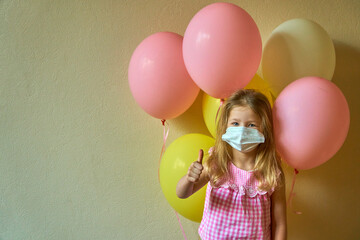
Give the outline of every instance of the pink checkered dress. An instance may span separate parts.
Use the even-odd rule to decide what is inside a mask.
[[[250,171],[241,170],[231,163],[229,167],[231,179],[217,188],[213,187],[209,182],[206,193],[205,204],[202,221],[199,228],[199,234],[202,240],[236,239],[254,239],[258,240],[263,239],[271,239],[271,214],[270,216],[271,202],[270,197],[272,192],[259,191],[256,187],[258,183],[254,176],[254,172]]]

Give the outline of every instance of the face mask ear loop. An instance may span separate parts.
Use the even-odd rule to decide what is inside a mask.
[[[220,104],[217,111],[215,119],[215,126],[217,126],[217,120],[220,109],[223,104],[224,104],[225,100],[224,99],[220,99]]]
[[[294,192],[294,188],[296,179],[296,175],[300,172],[296,169],[294,169],[294,174],[291,188],[288,199],[287,204],[288,207],[290,207],[290,209],[293,209],[292,205],[293,201],[293,196],[294,198],[296,194]],[[299,215],[303,213],[301,212],[292,210],[294,213]]]

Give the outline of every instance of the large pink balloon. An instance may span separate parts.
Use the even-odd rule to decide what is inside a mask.
[[[286,87],[280,94],[276,100],[273,108],[275,141],[279,152],[283,159],[292,167],[298,169],[310,169],[322,164],[331,158],[340,148],[344,142],[348,132],[350,121],[350,113],[346,99],[339,88],[333,83],[325,79],[317,77],[306,77],[295,81]]]
[[[198,86],[209,95],[216,98],[225,98],[235,91],[246,86],[254,76],[258,68],[261,59],[262,47],[261,37],[257,25],[249,14],[241,8],[233,4],[227,3],[215,3],[205,7],[198,12],[190,22],[184,35],[183,47],[184,61],[189,73]]]
[[[187,71],[183,61],[182,48],[183,37],[175,33],[167,32],[160,32],[152,35],[143,40],[136,49],[133,54],[129,65],[128,74],[130,89],[136,101],[147,113],[156,118],[163,119],[171,119],[177,117],[188,109],[195,100],[198,94],[199,90],[198,86],[194,83]]]

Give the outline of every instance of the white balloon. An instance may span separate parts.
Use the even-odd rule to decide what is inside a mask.
[[[315,76],[330,80],[332,79],[335,68],[335,49],[332,40],[325,30],[318,24],[310,20],[304,19],[292,19],[281,24],[272,32],[264,47],[262,62],[262,68],[263,78],[269,82],[276,95],[277,95],[290,83],[300,78],[308,76]]]

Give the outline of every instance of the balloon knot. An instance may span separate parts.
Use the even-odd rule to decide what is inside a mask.
[[[297,175],[299,172],[297,169],[294,169],[294,173]]]
[[[163,127],[165,124],[166,120],[164,119],[161,120]]]
[[[221,98],[223,99],[220,99],[220,106],[222,106],[224,104],[225,100],[226,99]]]

